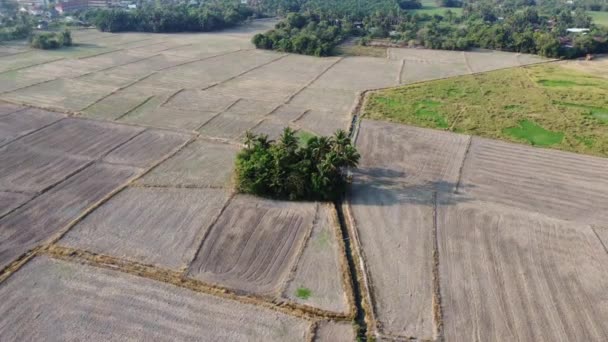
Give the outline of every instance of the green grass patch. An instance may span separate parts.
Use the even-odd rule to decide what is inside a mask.
[[[574,103],[562,102],[556,101],[555,104],[568,107],[577,108],[584,110],[587,114],[599,120],[604,122],[608,122],[608,108],[604,108]]]
[[[409,11],[422,14],[434,15],[436,14],[440,15],[444,15],[448,10],[452,11],[456,15],[462,15],[462,8],[453,8],[439,7],[435,0],[421,0],[422,8],[415,10],[407,10]]]
[[[300,147],[301,146],[306,146],[309,140],[317,135],[314,135],[316,134],[303,130],[299,130],[296,132],[296,136],[298,139]]]
[[[363,114],[367,119],[384,120],[424,127],[440,129],[520,143],[600,156],[608,156],[608,85],[608,79],[566,68],[558,64],[545,64],[487,72],[475,75],[468,75],[393,88],[372,93],[366,103]]]
[[[303,287],[299,287],[298,289],[297,287],[295,294],[298,298],[306,300],[309,299],[312,294],[312,292],[310,289]]]
[[[594,22],[598,25],[604,26],[608,27],[608,12],[598,11],[588,11],[587,14],[588,14],[592,17]]]
[[[503,129],[503,132],[517,139],[527,140],[530,144],[538,146],[549,146],[557,144],[563,140],[564,134],[560,132],[554,132],[547,130],[531,121],[523,120],[519,122],[519,127],[512,127]]]

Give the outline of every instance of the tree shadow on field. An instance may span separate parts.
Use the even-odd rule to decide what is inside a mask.
[[[472,200],[470,196],[465,193],[474,186],[459,184],[442,180],[433,180],[423,179],[417,175],[392,169],[363,167],[352,171],[353,177],[353,182],[348,194],[348,201],[353,205],[386,206],[406,204],[432,205],[435,200],[442,205],[451,205]]]

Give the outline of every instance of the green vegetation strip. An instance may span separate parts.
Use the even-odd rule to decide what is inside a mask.
[[[547,64],[535,66],[515,68],[453,78],[400,87],[372,93],[363,112],[366,118],[383,120],[480,136],[581,153],[603,156],[608,156],[608,80],[593,75],[567,69],[555,64]]]

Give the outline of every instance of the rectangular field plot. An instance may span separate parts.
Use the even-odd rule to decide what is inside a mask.
[[[0,57],[0,72],[4,72],[10,70],[21,68],[48,62],[61,59],[62,58],[46,52],[38,50],[33,50],[15,56],[9,55]]]
[[[339,62],[330,69],[310,86],[316,88],[339,89],[346,89],[356,91],[393,86],[397,85],[398,75],[400,68],[400,62],[391,60],[371,57],[348,57]]]
[[[86,209],[91,205],[99,201],[139,172],[141,170],[135,168],[119,166],[110,166],[102,164],[94,164],[56,186],[0,220],[0,270],[21,255],[49,238],[75,219]]]
[[[335,312],[350,313],[349,296],[343,282],[348,280],[348,274],[344,274],[347,266],[342,258],[342,247],[339,243],[340,235],[335,208],[330,204],[323,204],[319,207],[312,231],[297,265],[293,277],[286,286],[284,296],[295,302]]]
[[[135,92],[127,90],[122,90],[112,94],[109,96],[104,98],[83,110],[83,116],[93,118],[111,120],[117,119],[149,100],[152,95],[147,95],[140,92]]]
[[[14,209],[20,206],[26,202],[31,198],[31,195],[28,195],[20,193],[9,192],[0,190],[0,217],[5,215]]]
[[[249,117],[227,113],[223,113],[215,117],[200,128],[199,131],[203,136],[215,138],[238,140],[243,136],[245,132],[258,124],[261,120],[261,118]]]
[[[455,188],[469,139],[467,136],[427,129],[370,120],[362,120],[357,139],[357,146],[361,154],[361,159],[359,169],[354,171],[356,176],[364,181],[371,180],[378,183],[380,191],[387,189],[395,189],[405,191],[420,188],[451,191]]]
[[[5,341],[44,340],[63,341],[67,340],[116,341],[127,339],[143,341],[242,341],[246,340],[265,341],[304,341],[311,322],[267,309],[205,294],[193,292],[183,288],[120,272],[52,259],[42,256],[32,260],[0,286],[0,333]]]
[[[92,161],[87,158],[82,158],[71,156],[64,154],[56,154],[38,150],[24,145],[19,142],[15,142],[0,149],[0,189],[16,192],[21,192],[33,194],[42,191],[51,186],[59,182],[71,174],[81,169]]]
[[[320,135],[332,135],[337,129],[348,130],[352,119],[347,113],[316,110],[310,110],[295,122],[298,126]]]
[[[205,88],[229,79],[264,64],[279,58],[284,55],[261,51],[239,51],[190,63],[162,72],[147,79],[141,82],[142,85],[146,85],[166,88],[170,89],[191,88]]]
[[[605,341],[608,337],[608,308],[605,291],[608,286],[608,255],[589,227],[525,212],[476,202],[464,204],[440,206],[438,213],[439,261],[445,341],[469,341],[473,338],[482,341]]]
[[[21,106],[5,102],[0,102],[0,116],[8,115],[9,114],[25,109],[26,107]]]
[[[463,60],[450,64],[446,63],[437,63],[433,61],[426,61],[420,62],[405,60],[401,74],[401,84],[405,84],[450,77],[463,75],[471,73],[466,64]]]
[[[216,142],[212,142],[198,139],[185,147],[173,156],[156,167],[137,182],[146,185],[162,186],[185,187],[200,187],[204,186],[213,187],[228,187],[233,170],[234,160],[239,149],[237,146]]]
[[[44,127],[65,117],[64,115],[31,108],[30,109],[22,110],[18,112],[2,116],[0,114],[0,147],[10,141]],[[15,107],[16,110],[21,107]]]
[[[127,65],[115,67],[105,72],[111,75],[117,75],[123,77],[139,78],[147,75],[153,72],[157,71],[181,64],[191,60],[191,59],[186,58],[159,54],[155,56],[131,63]]]
[[[167,107],[157,107],[130,113],[120,119],[120,121],[148,125],[156,127],[169,128],[188,130],[195,130],[216,116],[218,113],[193,110],[189,110]]]
[[[220,212],[222,207],[228,198],[228,193],[221,189],[172,189],[150,188],[128,188],[115,196],[70,230],[58,244],[71,247],[173,269],[182,269],[189,265],[206,231]]]
[[[433,264],[433,197],[430,192],[403,191],[392,189],[382,189],[381,181],[372,181],[364,183],[355,183],[349,200],[353,221],[359,235],[366,268],[368,272],[374,317],[378,324],[381,333],[406,338],[416,338],[422,340],[433,340],[435,327],[433,316],[432,270]]]
[[[289,101],[289,105],[309,109],[313,109],[325,111],[334,111],[346,116],[353,106],[357,96],[356,92],[352,90],[332,89],[316,88],[308,87],[299,93]]]
[[[121,164],[135,166],[144,168],[150,166],[176,151],[193,136],[161,130],[147,130],[137,136],[116,149],[103,158],[104,161],[115,164]]]
[[[69,118],[56,123],[21,139],[19,143],[31,148],[38,152],[42,152],[55,155],[64,153],[73,156],[85,158],[97,158],[125,142],[144,130],[143,128],[90,120]]]
[[[98,84],[95,85],[70,79],[59,79],[48,82],[42,83],[25,88],[1,96],[10,100],[41,106],[57,107],[69,110],[80,110],[87,107],[95,101],[105,96],[113,91],[114,87]]]
[[[4,93],[13,91],[19,89],[34,85],[40,83],[46,82],[54,79],[56,77],[28,73],[26,68],[22,70],[11,71],[0,73],[0,93]]]
[[[231,94],[242,97],[259,100],[272,101],[282,100],[287,98],[300,89],[319,75],[337,60],[333,58],[329,59],[320,59],[312,57],[295,55],[291,55],[259,68],[217,87],[214,91]]]
[[[41,76],[51,78],[73,78],[93,71],[99,69],[99,66],[91,64],[83,60],[69,59],[70,60],[63,59],[57,61],[35,66],[22,70],[20,74],[26,77],[39,77]]]
[[[486,50],[476,50],[478,51],[465,52],[465,57],[469,66],[470,66],[473,72],[482,72],[518,66],[522,64],[518,58],[518,54],[514,53],[496,51]],[[541,57],[537,57],[537,61],[539,62],[543,60]],[[531,62],[530,57],[527,62]]]
[[[314,342],[351,342],[356,340],[356,335],[354,327],[352,323],[348,322],[342,322],[322,321],[324,322],[319,322],[315,333],[315,337]]]
[[[211,112],[219,112],[223,111],[236,102],[240,98],[232,96],[226,96],[219,94],[212,94],[208,92],[191,89],[181,91],[176,94],[165,104],[165,107],[196,111]]]
[[[478,138],[473,138],[467,159],[464,165],[462,178],[463,192],[478,199],[495,202],[530,211],[535,211],[557,218],[585,223],[602,225],[608,222],[608,178],[605,173],[608,168],[608,159],[537,148]]]
[[[99,68],[98,70],[124,65],[142,60],[146,58],[136,54],[130,53],[127,51],[115,51],[111,52],[105,53],[79,59],[91,65]]]
[[[214,225],[205,239],[197,256],[190,267],[189,274],[197,279],[248,293],[276,295],[291,270],[305,238],[312,226],[315,214],[315,203],[297,203],[266,200],[248,196],[238,196],[233,199]]]
[[[464,53],[461,51],[456,51],[436,50],[412,48],[388,48],[388,58],[395,60],[404,60],[408,62],[425,63],[439,64],[452,65],[456,64],[456,65],[464,63]]]

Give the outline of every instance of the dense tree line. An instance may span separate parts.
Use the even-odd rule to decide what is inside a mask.
[[[114,32],[132,31],[165,33],[176,32],[202,32],[218,30],[234,26],[244,21],[253,15],[252,9],[245,5],[240,4],[240,2],[222,1],[223,2],[207,3],[199,6],[185,4],[169,5],[151,5],[142,7],[135,10],[113,9],[104,9],[95,11],[94,15],[90,15],[93,24],[101,31]]]
[[[302,147],[293,130],[286,128],[278,141],[269,141],[267,136],[248,133],[246,137],[245,147],[237,156],[235,169],[237,190],[241,192],[279,199],[302,200],[335,200],[343,194],[347,183],[345,169],[349,167],[356,167],[360,157],[347,134],[343,131],[338,131],[331,137],[313,137]]]
[[[71,33],[68,29],[60,32],[38,32],[30,35],[29,40],[30,46],[34,48],[43,49],[55,49],[60,48],[64,46],[71,46],[73,42],[72,41]]]
[[[350,22],[345,22],[338,20],[324,19],[320,16],[311,12],[304,13],[291,13],[283,20],[278,23],[274,29],[262,34],[257,34],[253,37],[252,42],[257,48],[266,49],[271,49],[280,51],[319,56],[326,56],[330,54],[335,46],[351,33],[352,29]]]
[[[31,34],[33,26],[34,25],[31,16],[25,13],[20,13],[18,10],[18,3],[13,0],[0,0],[0,41],[14,40],[26,38]]]
[[[571,57],[608,51],[608,33],[606,28],[594,26],[592,20],[580,6],[566,4],[560,0],[544,0],[540,6],[533,0],[480,0],[463,2],[459,0],[436,0],[439,5],[445,7],[463,7],[462,15],[448,10],[442,15],[421,14],[411,10],[419,8],[419,0],[346,0],[342,1],[300,0],[285,0],[301,13],[296,16],[290,14],[271,31],[254,37],[254,44],[260,48],[324,56],[331,53],[333,47],[349,35],[363,35],[362,43],[377,38],[389,39],[394,42],[413,47],[419,46],[432,49],[467,50],[474,47],[543,55],[549,57]],[[589,28],[589,34],[568,33],[567,28]],[[273,0],[273,4],[280,7],[281,1]]]

